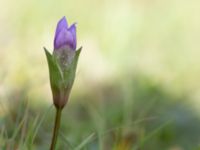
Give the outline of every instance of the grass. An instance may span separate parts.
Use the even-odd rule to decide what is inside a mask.
[[[104,149],[126,150],[131,150],[141,149],[145,150],[166,149],[171,149],[175,148],[192,150],[190,149],[198,150],[198,141],[199,135],[198,133],[200,120],[196,114],[191,109],[187,107],[186,97],[176,96],[161,88],[162,86],[155,83],[146,77],[140,77],[130,80],[128,90],[129,96],[121,83],[115,83],[112,85],[98,85],[97,89],[93,89],[95,93],[87,93],[78,94],[72,99],[64,110],[62,118],[57,149],[82,150]],[[9,103],[7,112],[1,118],[0,145],[2,149],[38,150],[49,149],[53,125],[55,108],[46,103],[35,104],[24,99],[19,102],[13,103]],[[93,98],[93,94],[99,95]]]

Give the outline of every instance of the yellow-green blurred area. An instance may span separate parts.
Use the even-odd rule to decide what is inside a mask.
[[[200,1],[196,0],[77,0],[70,1],[62,0],[0,0],[0,100],[1,104],[0,115],[0,146],[6,149],[32,149],[44,150],[49,148],[54,120],[54,108],[48,108],[52,105],[52,101],[47,62],[43,48],[44,46],[52,52],[54,35],[57,22],[61,17],[66,16],[69,24],[77,22],[77,39],[78,47],[83,46],[79,62],[75,81],[71,96],[62,116],[61,133],[58,144],[58,149],[72,149],[78,145],[83,149],[96,150],[100,149],[107,150],[115,149],[120,150],[138,149],[147,150],[199,150],[200,140],[200,43]],[[39,126],[34,142],[29,145],[26,139],[28,135],[32,135],[30,131],[35,119],[44,115],[47,110],[48,112]],[[88,137],[90,137],[83,148],[79,145]],[[24,101],[28,101],[28,109],[23,105]],[[41,118],[34,122],[40,122]]]

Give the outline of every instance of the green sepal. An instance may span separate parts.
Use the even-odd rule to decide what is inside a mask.
[[[66,70],[63,71],[63,75],[65,87],[67,89],[71,89],[72,86],[75,78],[76,70],[79,57],[80,53],[82,49],[82,47],[81,47],[77,50],[76,50],[74,58],[70,65],[64,69]]]
[[[50,82],[53,94],[58,93],[59,93],[59,92],[61,89],[62,88],[63,74],[57,62],[57,61],[53,55],[49,53],[49,51],[45,48],[44,48],[46,56],[48,62],[49,72]]]
[[[56,107],[57,108],[63,108],[67,102],[70,94],[71,88],[72,88],[75,77],[77,65],[79,57],[82,47],[76,51],[73,59],[72,62],[63,69],[60,64],[59,61],[54,54],[50,54],[46,48],[44,48],[48,63],[49,69],[49,74],[51,87],[53,96],[54,104]]]

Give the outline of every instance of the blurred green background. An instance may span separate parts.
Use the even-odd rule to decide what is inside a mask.
[[[57,149],[87,149],[96,150],[100,149],[107,150],[115,149],[120,150],[138,149],[145,150],[200,150],[200,144],[200,87],[199,83],[200,69],[200,41],[200,1],[196,0],[109,0],[76,0],[70,1],[56,0],[0,0],[0,105],[0,146],[5,150],[22,149],[48,149],[49,147],[54,119],[54,110],[52,106],[52,98],[48,75],[48,67],[43,49],[43,45],[52,51],[53,47],[54,32],[57,22],[61,17],[66,16],[70,24],[77,21],[77,31],[78,47],[83,46],[75,82],[70,99],[62,117],[61,132]],[[30,139],[34,133],[36,133],[33,143]]]

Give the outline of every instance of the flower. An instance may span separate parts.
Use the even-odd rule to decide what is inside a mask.
[[[54,49],[53,54],[49,53],[49,51],[45,48],[44,48],[48,63],[49,71],[50,82],[53,98],[54,104],[56,108],[63,108],[67,102],[74,82],[76,71],[79,55],[81,51],[82,47],[77,50],[76,49],[76,45],[77,41],[76,36],[76,28],[75,24],[72,24],[68,29],[68,24],[66,18],[64,17],[57,23],[57,27],[55,32],[54,45]]]
[[[55,34],[54,43],[54,50],[58,50],[64,47],[66,48],[66,47],[72,50],[76,50],[76,25],[75,23],[73,24],[68,28],[68,24],[66,18],[64,17],[58,22]]]

